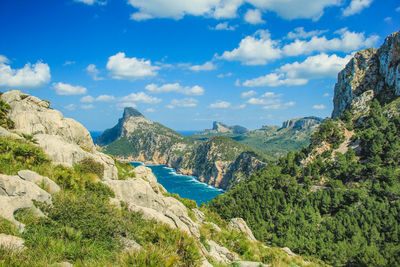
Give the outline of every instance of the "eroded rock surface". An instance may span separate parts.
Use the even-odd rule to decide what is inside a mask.
[[[251,230],[247,225],[245,221],[241,218],[234,218],[229,221],[229,226],[231,229],[235,229],[241,232],[245,233],[249,240],[253,241],[257,241],[253,234]]]

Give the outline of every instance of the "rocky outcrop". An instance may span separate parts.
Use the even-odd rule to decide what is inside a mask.
[[[201,135],[205,135],[222,133],[241,134],[243,134],[249,132],[249,129],[246,128],[242,126],[237,125],[231,126],[225,124],[220,122],[215,121],[214,120],[212,129],[207,129],[197,134]]]
[[[198,238],[200,237],[200,234],[198,224],[192,221],[188,215],[188,212],[186,208],[181,202],[174,198],[164,196],[165,191],[158,186],[156,178],[149,168],[142,166],[137,168],[138,170],[136,178],[125,180],[113,180],[103,182],[113,190],[115,194],[115,198],[126,203],[131,211],[141,213],[145,219],[153,219],[166,224],[173,228],[178,228]]]
[[[222,246],[211,240],[208,240],[207,242],[210,248],[208,253],[210,257],[212,257],[215,261],[226,264],[229,264],[236,260],[240,260],[237,254],[233,253],[226,248],[227,247]]]
[[[24,250],[25,248],[23,239],[15,236],[9,235],[4,234],[0,233],[0,246],[1,248],[5,248],[16,252]]]
[[[375,95],[379,94],[389,98],[400,95],[400,32],[396,32],[387,37],[383,45],[378,50],[371,48],[357,52],[347,65],[338,75],[338,80],[335,86],[334,95],[334,109],[332,114],[332,118],[338,118],[345,111],[354,107],[353,105],[356,101],[358,108],[366,109],[366,105],[359,103],[366,103]],[[365,94],[368,90],[369,93]]]
[[[294,119],[286,120],[284,121],[281,128],[279,129],[293,129],[300,130],[314,127],[322,123],[323,119],[316,117],[310,116],[312,117],[307,117]]]
[[[237,231],[242,232],[246,234],[246,235],[250,241],[257,241],[253,234],[251,230],[247,225],[245,221],[241,218],[232,218],[229,223],[229,227],[232,229],[239,230]]]
[[[59,192],[60,191],[60,187],[53,181],[47,177],[42,176],[38,174],[35,172],[28,170],[22,170],[18,172],[18,175],[21,179],[32,182],[39,186],[43,186],[45,190],[47,190],[50,194],[54,194]]]
[[[12,176],[0,174],[0,216],[10,221],[14,224],[21,229],[23,229],[23,225],[14,218],[14,213],[18,210],[24,208],[31,208],[35,214],[39,216],[43,216],[42,212],[34,206],[32,200],[33,200],[50,204],[52,203],[52,199],[50,194],[42,189],[37,185],[33,182],[23,179],[19,176]]]
[[[73,165],[86,158],[91,158],[104,166],[104,179],[117,179],[117,170],[112,158],[96,150],[91,137],[87,129],[75,120],[68,118],[64,118],[61,112],[50,108],[50,103],[44,100],[28,95],[16,90],[12,90],[1,95],[1,99],[10,105],[11,109],[8,116],[15,124],[15,132],[33,136],[33,138],[55,164],[61,164],[72,167]],[[0,136],[17,137],[13,134],[2,128],[0,131]]]

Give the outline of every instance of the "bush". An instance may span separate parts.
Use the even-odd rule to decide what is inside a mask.
[[[104,165],[98,162],[97,162],[91,158],[85,158],[79,162],[74,166],[75,170],[79,173],[89,174],[90,173],[97,175],[100,179],[103,179],[104,177]]]

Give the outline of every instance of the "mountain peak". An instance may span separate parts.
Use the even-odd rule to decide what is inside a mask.
[[[139,111],[134,108],[130,107],[125,107],[123,115],[124,120],[125,120],[131,117],[144,117]]]

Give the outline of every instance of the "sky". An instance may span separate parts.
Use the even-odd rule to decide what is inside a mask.
[[[337,74],[348,62],[356,51],[370,47],[378,48],[388,35],[400,29],[400,0],[104,0],[0,0],[0,92],[16,89],[50,101],[53,108],[59,110],[67,117],[74,118],[91,131],[100,131],[114,126],[122,115],[124,107],[134,107],[151,120],[159,122],[175,130],[199,130],[211,127],[213,120],[254,129],[267,125],[279,125],[286,119],[308,116],[330,117],[333,108],[332,100]]]

